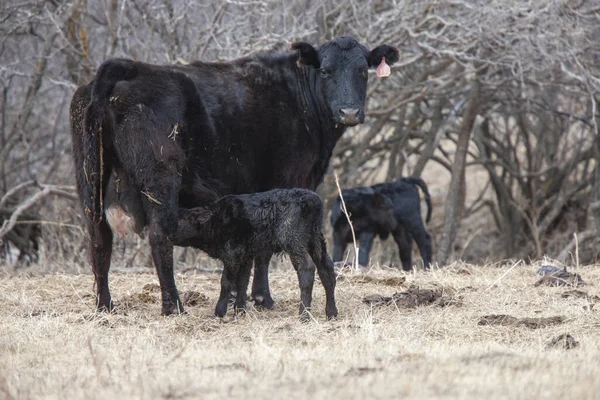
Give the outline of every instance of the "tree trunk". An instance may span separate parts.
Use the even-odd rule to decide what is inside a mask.
[[[445,206],[444,228],[438,251],[438,265],[445,265],[449,257],[459,227],[465,200],[465,175],[466,159],[470,136],[479,109],[480,95],[480,84],[478,80],[474,79],[471,84],[467,106],[464,113],[458,137],[454,162],[452,168],[452,175]]]

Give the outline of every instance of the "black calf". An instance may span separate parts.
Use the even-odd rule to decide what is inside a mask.
[[[409,271],[412,267],[412,239],[416,241],[426,269],[430,267],[432,257],[432,249],[431,236],[426,230],[422,220],[420,201],[417,185],[423,190],[428,208],[426,223],[431,219],[431,207],[430,196],[426,185],[422,179],[414,177],[408,177],[370,187],[361,187],[343,190],[342,194],[359,242],[359,263],[364,266],[368,263],[370,250],[374,239],[378,234],[383,241],[391,233],[398,246],[403,269]],[[340,210],[340,198],[333,203],[331,222],[333,228],[334,250],[333,257],[334,261],[341,261],[347,245],[352,239],[350,228],[345,217]],[[382,196],[392,203],[393,211],[393,218],[387,217],[382,213],[381,202],[379,207],[374,206],[374,196]]]
[[[278,189],[260,193],[241,195],[228,195],[204,207],[179,210],[179,225],[175,240],[176,245],[192,246],[201,249],[212,257],[223,261],[224,267],[221,282],[221,292],[215,311],[216,316],[222,317],[226,314],[228,301],[233,286],[237,289],[235,309],[244,309],[246,302],[246,292],[249,281],[253,258],[284,252],[288,254],[297,273],[301,292],[300,314],[303,315],[311,306],[315,269],[313,263],[317,266],[317,270],[326,294],[326,314],[329,319],[337,316],[334,294],[336,280],[332,262],[327,253],[322,231],[323,211],[323,204],[320,198],[312,191],[301,189]]]

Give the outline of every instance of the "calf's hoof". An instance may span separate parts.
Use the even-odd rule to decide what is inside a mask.
[[[215,308],[215,314],[216,316],[221,318],[225,316],[227,311],[227,307],[228,305],[226,300],[224,301],[218,301],[218,302]]]
[[[115,311],[114,304],[111,298],[112,297],[101,298],[97,296],[96,301],[96,305],[97,311],[102,312],[114,313]]]
[[[255,307],[260,308],[268,309],[272,309],[274,306],[274,301],[270,295],[271,294],[261,295],[263,294],[252,295],[254,302],[255,300]]]
[[[328,320],[334,319],[337,318],[338,314],[338,311],[336,306],[334,305],[332,306],[327,306],[326,309],[326,316]]]

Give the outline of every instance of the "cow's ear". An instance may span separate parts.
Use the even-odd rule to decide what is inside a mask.
[[[386,45],[382,45],[374,49],[369,53],[369,57],[368,61],[369,67],[375,67],[379,66],[381,62],[383,57],[385,57],[385,62],[389,65],[393,64],[399,60],[399,51],[396,47]]]
[[[312,66],[317,69],[321,66],[318,58],[318,54],[314,47],[310,44],[305,42],[296,42],[291,45],[292,49],[297,51],[298,55],[297,63],[300,64]]]

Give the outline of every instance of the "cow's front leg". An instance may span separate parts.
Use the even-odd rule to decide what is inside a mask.
[[[254,300],[257,307],[263,307],[267,309],[272,309],[274,305],[274,301],[271,296],[269,287],[268,276],[268,271],[270,260],[272,256],[272,253],[264,253],[255,257],[254,262],[255,263],[251,297]]]

